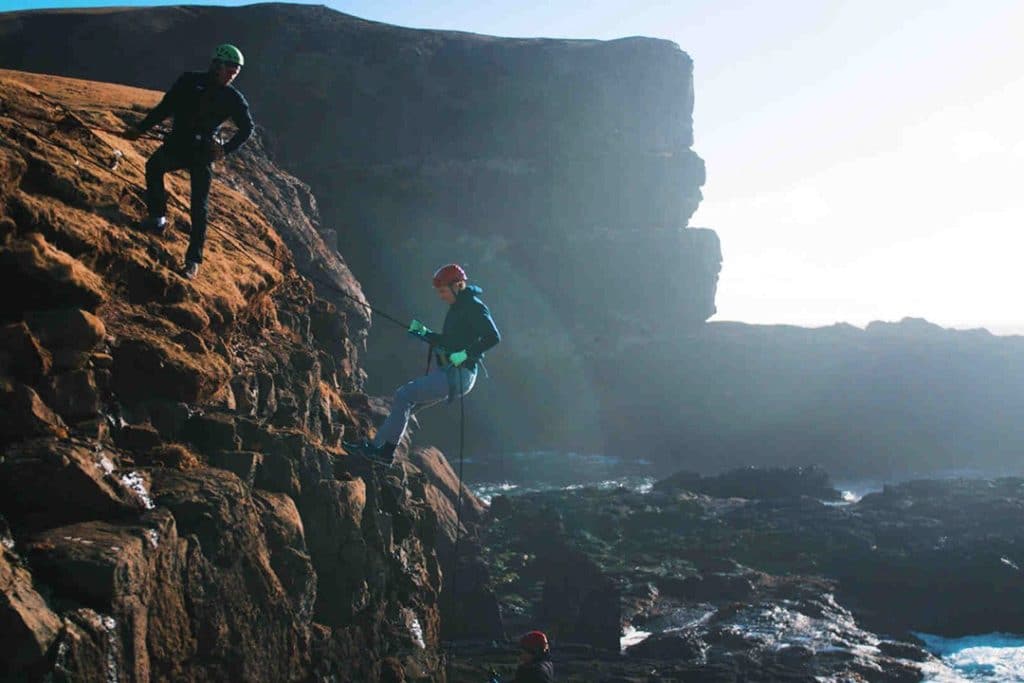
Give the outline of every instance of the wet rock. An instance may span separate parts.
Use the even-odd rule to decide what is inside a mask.
[[[545,550],[542,556],[538,557],[539,569],[543,578],[543,589],[539,612],[540,623],[549,624],[548,628],[563,639],[589,644],[598,649],[618,651],[621,626],[620,589],[613,580],[604,574],[599,566],[585,554],[573,548],[554,546]]]
[[[627,654],[631,657],[650,659],[663,659],[689,661],[700,660],[704,659],[709,646],[696,634],[689,631],[674,631],[653,634],[638,644],[631,647],[627,650]]]
[[[682,599],[701,602],[716,601],[740,601],[748,599],[754,593],[754,584],[750,577],[741,575],[714,573],[708,573],[679,580],[665,579],[658,582],[659,589],[665,594]]]
[[[666,492],[689,491],[722,498],[732,497],[754,499],[795,498],[805,496],[823,500],[838,500],[841,494],[832,487],[828,474],[821,467],[812,466],[806,467],[796,466],[787,468],[766,468],[752,467],[737,469],[713,477],[703,477],[691,472],[681,472],[654,484],[654,490]]]
[[[514,509],[511,501],[508,496],[501,495],[497,495],[492,498],[489,509],[492,516],[496,519],[500,519],[508,517],[513,513]]]
[[[29,384],[34,384],[51,371],[52,355],[44,349],[25,323],[21,322],[0,327],[0,370],[19,380]]]
[[[910,643],[893,641],[881,641],[877,645],[880,652],[890,657],[918,662],[928,661],[931,657],[928,652],[921,647]]]
[[[57,309],[42,311],[29,311],[25,313],[25,321],[44,346],[52,350],[65,349],[85,352],[90,351],[106,337],[106,327],[100,319],[89,312],[78,309]]]
[[[108,681],[113,674],[120,677],[123,670],[123,650],[119,641],[116,621],[111,617],[87,608],[78,608],[65,613],[63,626],[55,648],[55,660],[53,664],[53,678],[58,681]]]
[[[0,549],[0,630],[5,635],[0,640],[0,678],[7,680],[27,680],[40,678],[44,668],[43,659],[61,629],[61,619],[48,606],[45,600],[35,589],[32,576],[16,555],[4,544]]]
[[[67,434],[66,427],[62,419],[48,407],[33,389],[23,384],[0,377],[0,442],[17,439],[51,435],[64,438]]]
[[[117,474],[115,461],[109,456],[79,444],[43,437],[8,446],[0,463],[0,498],[4,515],[15,528],[41,529],[93,519],[108,520],[136,515],[145,508],[145,502]],[[53,505],[54,500],[62,501],[60,505]]]

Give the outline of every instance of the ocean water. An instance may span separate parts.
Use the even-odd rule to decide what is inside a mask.
[[[941,658],[947,668],[941,670],[927,671],[925,681],[931,683],[957,683],[963,681],[988,681],[1004,683],[1024,683],[1024,635],[996,633],[955,638],[949,638],[923,633],[915,633],[925,644],[927,649]]]

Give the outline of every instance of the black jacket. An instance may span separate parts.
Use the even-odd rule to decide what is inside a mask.
[[[461,291],[447,313],[441,334],[430,332],[425,336],[432,344],[442,347],[447,354],[459,351],[466,351],[468,359],[465,367],[474,368],[477,362],[483,358],[485,352],[500,342],[500,334],[488,308],[479,297],[483,290],[477,286],[471,285]]]
[[[534,661],[528,664],[522,664],[517,668],[516,675],[511,683],[555,683],[553,664],[548,654],[544,654]]]
[[[174,116],[173,128],[166,141],[169,145],[201,148],[212,141],[222,123],[230,117],[239,130],[224,146],[224,154],[230,154],[243,144],[252,134],[254,126],[247,101],[241,93],[231,85],[221,86],[214,83],[209,72],[185,72],[173,85],[160,102],[137,127],[143,133],[169,116]]]

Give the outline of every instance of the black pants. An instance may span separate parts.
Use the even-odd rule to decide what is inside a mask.
[[[151,156],[146,165],[146,202],[150,217],[166,216],[167,206],[167,197],[164,182],[164,176],[167,172],[184,169],[189,171],[191,183],[191,203],[190,212],[191,226],[190,241],[186,257],[186,262],[202,262],[202,255],[207,231],[208,203],[212,177],[212,170],[208,155],[205,150],[169,144],[164,144]]]

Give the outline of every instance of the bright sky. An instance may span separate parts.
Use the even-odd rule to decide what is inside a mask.
[[[1024,241],[1024,1],[1006,0],[569,0],[529,3],[516,0],[338,0],[321,3],[364,18],[412,27],[455,29],[495,35],[610,39],[634,34],[661,37],[676,41],[695,60],[695,148],[709,167],[704,201],[690,225],[713,228],[721,237],[725,259],[718,292],[718,320],[809,325],[921,317],[946,326],[984,326],[996,332],[1024,332],[1024,268],[1019,267]],[[2,9],[117,4],[175,4],[155,2],[35,2],[0,0]]]

